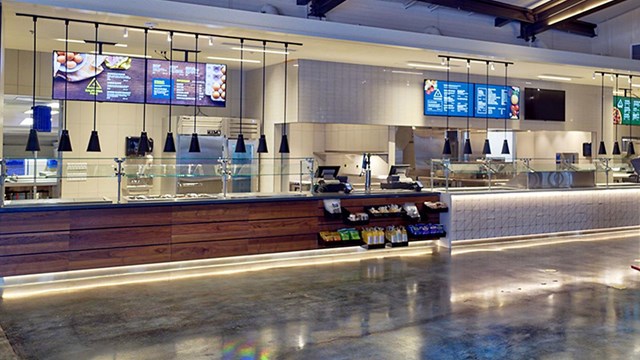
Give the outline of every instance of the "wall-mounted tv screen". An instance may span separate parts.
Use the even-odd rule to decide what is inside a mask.
[[[553,90],[534,88],[525,88],[525,105],[524,114],[525,120],[563,121],[565,121],[565,91],[559,90]]]
[[[501,119],[507,118],[514,120],[519,119],[520,111],[519,103],[520,99],[520,88],[512,86],[489,85],[475,84],[475,106],[474,117],[485,117]]]
[[[424,81],[424,115],[447,116],[473,116],[472,102],[471,104],[470,97],[473,92],[473,84],[469,84],[462,82],[449,82],[438,80],[430,80],[428,79]]]
[[[613,103],[613,124],[632,125],[640,125],[640,98],[632,98],[628,97],[614,96]]]
[[[199,63],[195,80],[196,68],[194,63],[174,61],[171,76],[169,66],[170,62],[165,60],[149,59],[147,63],[147,84],[144,80],[145,70],[145,59],[126,56],[113,56],[78,53],[55,51],[53,55],[53,98],[59,100],[65,98],[65,82],[67,86],[67,98],[71,100],[94,101],[94,82],[97,82],[95,89],[97,102],[144,103],[144,87],[147,87],[147,104],[169,104],[169,96],[173,105],[194,105],[197,85],[197,106],[222,107],[226,106],[227,82],[227,65]]]

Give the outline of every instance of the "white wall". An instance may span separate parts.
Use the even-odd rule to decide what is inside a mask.
[[[580,158],[582,158],[582,143],[593,141],[591,132],[571,131],[536,131],[534,132],[519,132],[515,134],[517,146],[515,156],[519,158],[548,159],[554,160],[556,153],[579,153]],[[597,151],[597,147],[594,147],[594,151]],[[613,150],[610,146],[609,151]]]
[[[631,58],[630,44],[640,44],[640,16],[640,8],[599,24],[597,29],[598,35],[592,42],[592,53],[597,54],[625,58]]]

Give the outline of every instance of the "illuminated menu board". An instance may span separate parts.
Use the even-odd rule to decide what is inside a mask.
[[[614,96],[613,105],[613,124],[632,125],[640,125],[640,98],[634,98],[626,97]]]
[[[473,112],[471,107],[470,94],[473,93],[473,84],[469,84],[462,82],[449,82],[437,80],[425,80],[424,85],[424,115],[448,116],[472,116]]]
[[[485,85],[475,84],[475,106],[474,117],[485,118],[483,117],[504,119],[505,118],[514,119],[519,119],[520,110],[519,106],[520,90],[518,87],[493,85]]]
[[[93,101],[95,96],[97,101],[106,102],[143,103],[145,87],[147,91],[146,103],[154,104],[169,104],[170,98],[173,105],[193,105],[197,94],[197,106],[225,107],[226,103],[227,84],[226,73],[226,65],[198,63],[197,70],[195,63],[174,61],[170,74],[170,62],[165,60],[135,58],[126,56],[111,56],[76,53],[56,51],[53,55],[53,98],[59,100],[65,98],[65,82],[67,86],[67,96],[68,100]],[[147,81],[145,85],[145,62],[147,66]]]

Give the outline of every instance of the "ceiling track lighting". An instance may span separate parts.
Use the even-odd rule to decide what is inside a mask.
[[[447,72],[446,70],[447,82],[444,88],[444,101],[443,101],[446,112],[446,125],[445,140],[442,155],[452,155],[452,150],[451,145],[449,137],[449,123],[450,119],[449,114],[448,94],[447,96],[448,89],[447,89],[450,85],[450,73],[449,66],[450,59],[446,57]],[[444,61],[446,58],[441,59]]]
[[[38,133],[36,129],[36,120],[38,117],[36,113],[36,88],[37,66],[36,67],[37,59],[37,17],[33,17],[33,71],[32,94],[32,107],[31,109],[33,113],[32,118],[33,118],[30,131],[29,133],[25,150],[27,151],[36,152],[41,150],[38,137]]]
[[[201,152],[197,131],[197,113],[198,105],[197,107],[198,95],[198,40],[199,38],[197,33],[195,36],[195,59],[194,63],[195,69],[194,74],[194,78],[195,94],[194,98],[193,121],[193,131],[190,143],[189,152],[197,152],[197,153]]]
[[[240,130],[237,138],[235,150],[236,153],[246,153],[246,146],[242,129],[243,123],[243,73],[244,73],[242,60],[244,59],[244,39],[240,39],[240,55],[241,59],[240,66],[240,89],[239,110],[239,114]]]
[[[263,55],[262,60],[263,65],[262,68],[262,101],[261,105],[262,109],[262,114],[260,128],[260,135],[257,153],[268,153],[268,147],[266,139],[266,135],[264,134],[265,118],[266,84],[266,51],[261,54]],[[263,46],[266,50],[266,42],[263,42]]]
[[[168,153],[175,153],[176,151],[175,140],[172,131],[172,102],[174,95],[175,90],[173,84],[173,34],[171,31],[170,35],[171,39],[169,53],[169,73],[170,77],[169,88],[168,120],[168,130],[165,141],[163,152]]]
[[[68,83],[67,79],[63,79],[64,83],[64,100],[63,104],[64,108],[64,113],[62,119],[63,130],[62,129],[58,145],[58,152],[72,152],[72,146],[69,133],[67,127],[68,121],[67,123],[68,105],[67,107],[68,99]],[[65,68],[68,68],[67,64],[69,60],[66,56],[68,53],[68,42],[65,42]],[[65,38],[68,39],[69,35],[69,21],[65,21]]]
[[[283,118],[284,120],[282,130],[282,136],[279,151],[282,154],[286,154],[290,153],[289,143],[287,136],[287,122],[286,124],[287,116],[287,99],[288,77],[288,43],[285,43],[284,58],[284,110],[284,114]]]

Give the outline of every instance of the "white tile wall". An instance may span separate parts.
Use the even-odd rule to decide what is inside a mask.
[[[640,225],[640,189],[612,189],[610,190],[587,190],[555,191],[523,193],[451,194],[448,230],[450,241],[550,233],[557,232],[584,230]]]

